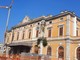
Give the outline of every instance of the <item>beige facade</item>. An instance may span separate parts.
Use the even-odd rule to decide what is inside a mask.
[[[31,20],[30,21],[29,17],[25,17],[18,25],[13,27],[11,30],[6,32],[6,37],[5,44],[6,44],[11,48],[16,47],[17,49],[18,47],[24,49],[20,51],[16,51],[16,49],[14,48],[15,53],[21,52],[25,52],[23,50],[29,49],[30,50],[26,52],[28,53],[28,52],[32,53],[36,53],[34,51],[36,43],[37,45],[37,40],[40,36],[41,38],[42,33],[41,28],[41,24],[44,19],[45,23],[44,32],[44,37],[46,37],[48,44],[45,48],[44,46],[42,51],[44,55],[47,55],[49,51],[49,55],[51,55],[52,60],[62,59],[65,60],[79,60],[80,58],[80,50],[79,52],[80,48],[80,18],[78,18],[75,14],[71,12],[65,11],[65,12],[58,14],[60,15],[53,16],[49,15],[51,16],[42,16],[38,18]],[[49,50],[50,49],[48,52],[48,46],[49,48],[50,46]],[[40,31],[37,31],[38,30]],[[25,48],[22,48],[23,47]]]

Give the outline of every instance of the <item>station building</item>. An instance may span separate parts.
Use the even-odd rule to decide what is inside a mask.
[[[75,13],[68,11],[63,11],[65,12],[61,12],[60,14],[53,16],[52,15],[46,16],[42,16],[34,19],[30,19],[30,18],[26,16],[20,23],[13,27],[12,28],[12,29],[7,31],[6,33],[5,40],[5,45],[7,45],[8,49],[5,51],[8,51],[8,53],[13,54],[21,54],[22,52],[31,53],[36,53],[35,48],[37,47],[35,47],[37,43],[37,39],[42,35],[41,29],[41,25],[42,21],[45,21],[44,32],[44,37],[46,38],[47,42],[48,43],[46,47],[43,47],[42,52],[44,55],[48,55],[51,56],[52,60],[59,60],[57,59],[62,60],[80,60],[80,18],[75,15]],[[38,50],[37,53],[38,54],[39,54]]]

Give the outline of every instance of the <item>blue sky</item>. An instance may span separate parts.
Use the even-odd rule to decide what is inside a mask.
[[[54,15],[58,14],[62,11],[66,10],[71,11],[76,13],[76,15],[80,16],[80,0],[14,0],[14,1],[11,11],[10,19],[8,27],[9,30],[12,26],[14,26],[20,22],[22,21],[22,20],[25,16],[29,16],[31,19],[36,18],[40,16],[45,15],[46,16],[51,14]],[[6,9],[4,9],[0,8],[0,31],[1,29],[0,34],[0,42],[2,43],[4,39],[4,34],[6,22],[8,10]],[[0,0],[0,6],[10,5],[11,0]]]

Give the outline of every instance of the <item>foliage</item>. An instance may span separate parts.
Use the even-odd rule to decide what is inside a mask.
[[[46,38],[42,37],[41,37],[37,39],[37,45],[39,45],[42,40],[43,44],[44,47],[47,46],[47,42]]]

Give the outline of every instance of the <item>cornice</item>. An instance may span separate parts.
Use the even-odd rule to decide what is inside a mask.
[[[68,15],[72,16],[72,17],[76,16],[73,12],[67,11],[65,12],[64,12],[54,16],[42,16],[31,20],[23,24],[19,24],[11,28],[13,29],[10,30],[17,28],[28,25],[34,23],[38,22],[42,20],[48,21],[51,20],[62,17]],[[80,18],[76,17],[78,18],[76,19],[80,21]]]

